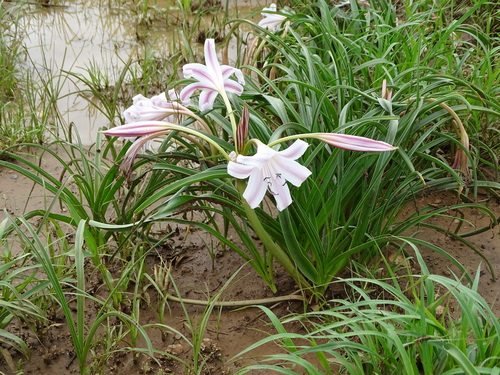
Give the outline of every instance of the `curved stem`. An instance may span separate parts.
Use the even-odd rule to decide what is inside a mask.
[[[226,160],[230,161],[231,159],[224,149],[218,144],[209,137],[198,131],[183,126],[171,124],[169,127],[173,130],[175,130],[196,136],[204,140],[208,143],[216,148]]]
[[[460,138],[461,143],[466,150],[469,151],[469,137],[467,132],[462,122],[457,114],[450,106],[443,102],[439,102],[434,98],[426,98],[422,99],[427,102],[436,103],[441,107],[447,111],[451,116],[453,120],[451,122],[454,128],[455,132]],[[468,157],[466,153],[462,149],[458,149],[456,153],[455,160],[451,168],[460,169],[464,174],[466,179],[469,180],[471,179],[470,173],[468,167]],[[407,102],[416,101],[416,98],[411,98],[405,101]]]
[[[275,259],[276,259],[289,275],[293,277],[301,288],[311,289],[310,284],[298,270],[290,258],[282,248],[273,240],[260,221],[254,209],[249,206],[245,199],[242,199],[242,204],[248,219],[251,224],[254,231],[267,249],[269,250]],[[241,196],[242,195],[245,187],[243,181],[237,180],[237,186]]]
[[[304,139],[308,138],[313,139],[320,139],[321,141],[320,135],[317,133],[304,133],[300,134],[297,134],[283,137],[276,140],[272,142],[267,145],[268,147],[272,147],[284,142],[289,141],[300,139]]]
[[[175,111],[174,113],[176,114],[189,116],[197,121],[206,133],[213,134],[213,133],[207,123],[201,118],[193,112],[187,108],[177,103],[173,102],[172,105]]]
[[[232,107],[226,92],[222,91],[220,93],[222,97],[228,113],[230,119],[232,130],[232,136],[234,143],[234,150],[237,156],[238,152],[239,146],[237,143],[238,141],[236,136],[237,128],[237,124]]]
[[[306,133],[302,134],[297,134],[284,137],[278,139],[272,142],[267,145],[268,147],[272,147],[276,145],[287,141],[300,139],[307,138],[316,138],[317,140],[318,136],[314,134],[316,133]]]
[[[261,305],[272,304],[285,301],[293,301],[291,300],[306,302],[307,301],[305,297],[301,295],[295,294],[259,299],[252,300],[230,301],[207,301],[181,298],[166,294],[164,299],[177,302],[189,304],[207,306],[209,305],[219,307],[242,307],[256,305]]]

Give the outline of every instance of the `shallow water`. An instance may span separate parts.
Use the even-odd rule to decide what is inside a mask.
[[[139,26],[139,18],[134,2],[110,0],[69,0],[46,7],[32,5],[29,16],[21,18],[20,26],[25,36],[24,41],[28,54],[25,68],[38,70],[35,76],[49,77],[61,75],[59,83],[61,90],[57,104],[61,116],[66,124],[74,124],[84,145],[89,145],[94,142],[98,127],[109,126],[109,120],[85,99],[75,92],[86,89],[84,84],[75,80],[66,78],[65,71],[87,75],[89,67],[97,67],[103,76],[107,77],[111,86],[121,72],[126,62],[131,58],[143,56],[145,47],[153,47],[157,56],[168,56],[179,37],[177,24],[180,16],[178,10],[169,6],[166,1],[159,1],[154,4],[165,17],[159,22],[153,22],[146,28]],[[255,2],[237,0],[237,4],[224,4],[228,12],[244,14],[263,7]],[[209,28],[217,19],[216,13],[203,18],[201,28]]]

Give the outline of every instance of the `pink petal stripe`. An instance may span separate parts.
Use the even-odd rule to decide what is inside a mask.
[[[221,66],[223,78],[225,82],[233,73],[235,75],[239,83],[243,85],[245,84],[245,81],[244,76],[241,70],[227,65],[222,65],[224,66]]]
[[[387,151],[391,151],[397,149],[397,148],[385,142],[381,141],[374,140],[369,138],[351,135],[330,133],[316,133],[318,139],[333,146],[343,149],[355,151],[363,151],[368,152],[373,151],[378,152]]]
[[[188,105],[190,101],[191,96],[193,95],[196,90],[213,90],[213,88],[207,86],[200,82],[195,82],[188,85],[182,89],[179,95],[180,100],[181,100],[184,105]]]
[[[200,93],[199,98],[199,106],[201,111],[209,110],[213,108],[214,102],[219,92],[215,91],[206,89]]]
[[[138,137],[168,130],[169,123],[161,121],[146,121],[144,122],[137,122],[118,126],[101,132],[104,134],[110,136],[127,137]]]
[[[233,80],[228,79],[224,84],[224,87],[225,91],[234,93],[240,96],[243,91],[243,87],[237,82]]]
[[[185,78],[193,78],[201,82],[205,83],[208,87],[216,88],[216,82],[214,82],[214,78],[209,71],[206,66],[198,63],[193,63],[187,64],[183,67],[183,73]]]
[[[206,65],[209,73],[211,77],[211,79],[217,87],[220,91],[223,87],[223,80],[221,68],[218,60],[215,47],[215,43],[214,39],[206,39],[204,47]]]

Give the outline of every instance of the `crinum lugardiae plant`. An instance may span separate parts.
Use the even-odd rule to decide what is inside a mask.
[[[206,183],[212,178],[212,193],[197,197],[208,202],[232,207],[227,217],[234,226],[238,224],[229,215],[237,216],[244,224],[237,231],[244,245],[253,249],[249,251],[250,255],[240,252],[275,291],[272,262],[274,258],[302,287],[310,287],[310,280],[296,265],[295,260],[285,244],[275,240],[278,228],[276,216],[293,204],[293,189],[299,189],[303,182],[311,177],[311,171],[299,161],[309,149],[308,140],[318,140],[328,145],[343,149],[364,152],[381,152],[395,150],[389,143],[353,135],[320,132],[287,135],[273,140],[252,138],[250,110],[251,100],[242,103],[240,96],[245,92],[245,77],[240,69],[219,63],[214,39],[207,39],[204,46],[205,64],[195,63],[186,64],[183,68],[184,78],[193,80],[179,91],[171,90],[166,94],[161,94],[150,99],[140,95],[135,97],[133,105],[125,111],[126,124],[102,132],[107,135],[135,139],[125,156],[121,166],[128,175],[131,171],[134,160],[141,149],[153,139],[178,134],[199,150],[200,160],[209,161],[208,169],[202,171],[207,175]],[[276,7],[264,8],[265,18],[259,26],[275,31],[287,17],[276,13]],[[257,250],[247,230],[248,224],[262,242],[263,248]],[[180,195],[181,191],[171,191],[167,201]],[[151,215],[151,219],[165,219],[167,215]],[[193,103],[192,98],[195,93],[199,93],[198,102]],[[223,129],[229,129],[229,139],[223,136]],[[186,183],[198,183],[202,180],[191,178]],[[234,108],[241,108],[238,121],[238,113]],[[208,170],[220,172],[211,175]],[[223,209],[213,209],[221,214]],[[217,127],[218,120],[222,124]],[[224,172],[221,177],[221,167]]]

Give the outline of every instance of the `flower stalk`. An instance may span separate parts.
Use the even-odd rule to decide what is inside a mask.
[[[287,254],[271,237],[263,226],[256,213],[245,200],[242,200],[242,204],[247,218],[256,234],[264,245],[272,255],[290,276],[294,278],[294,279],[300,287],[307,290],[311,290],[311,285],[300,272]],[[242,196],[246,186],[242,180],[237,180],[237,188]],[[271,288],[274,293],[277,291],[273,282]]]
[[[227,152],[216,142],[204,134],[194,129],[183,126],[162,121],[143,121],[127,124],[103,131],[101,132],[105,135],[123,137],[145,137],[143,136],[151,137],[163,135],[171,131],[176,131],[192,135],[207,142],[207,143],[215,148],[220,154],[223,157],[229,162],[231,159]]]
[[[304,133],[284,137],[268,144],[269,148],[275,146],[283,142],[300,139],[316,139],[336,147],[339,148],[353,151],[372,152],[385,152],[394,150],[398,148],[382,141],[379,141],[364,137],[344,134],[332,133]]]

